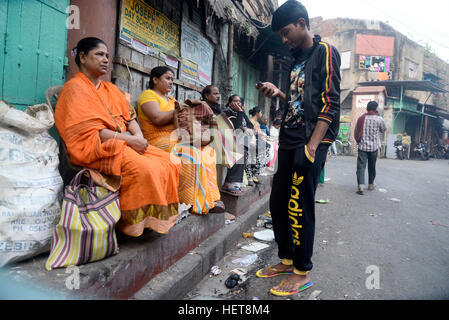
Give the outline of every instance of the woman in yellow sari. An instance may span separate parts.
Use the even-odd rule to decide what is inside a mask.
[[[113,84],[99,79],[108,71],[109,54],[105,43],[97,38],[83,38],[72,52],[80,71],[64,85],[57,103],[55,113],[55,123],[60,135],[66,146],[71,163],[98,171],[104,175],[121,176],[120,197],[121,217],[116,227],[127,235],[135,237],[140,236],[146,227],[161,233],[166,233],[176,224],[178,215],[178,183],[181,164],[179,159],[147,143],[135,119],[130,112],[129,104],[122,92]]]
[[[182,162],[178,192],[180,202],[191,206],[191,212],[197,214],[217,213],[224,212],[224,206],[220,199],[220,193],[217,185],[216,164],[216,157],[214,149],[209,146],[204,146],[199,149],[189,144],[178,143],[178,138],[175,130],[174,119],[175,99],[168,96],[173,86],[174,75],[170,67],[163,66],[153,68],[150,75],[150,89],[143,92],[138,100],[138,120],[144,136],[149,144],[169,152],[181,158]]]

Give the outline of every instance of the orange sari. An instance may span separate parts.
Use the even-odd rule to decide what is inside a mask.
[[[102,81],[97,88],[83,73],[79,72],[74,77],[64,85],[57,103],[55,114],[55,123],[61,137],[66,144],[70,160],[73,164],[97,170],[107,175],[122,176],[120,191],[121,218],[116,227],[125,234],[136,237],[142,234],[145,228],[150,228],[160,233],[167,233],[172,226],[176,224],[178,212],[178,193],[179,175],[181,164],[179,159],[153,146],[149,146],[143,156],[127,145],[125,141],[112,138],[102,143],[99,133],[102,129],[118,130],[124,133],[127,129],[127,125],[131,120],[129,109],[129,104],[121,91],[111,83]]]
[[[170,124],[163,126],[155,126],[142,111],[141,106],[145,103],[151,101],[156,101],[163,112],[170,111],[175,108],[175,100],[170,97],[167,101],[152,90],[145,90],[138,99],[138,119],[144,136],[150,144],[181,158],[182,164],[180,175],[179,194],[180,203],[191,204],[191,213],[206,215],[214,206],[216,201],[220,200],[220,192],[217,184],[216,161],[216,154],[214,149],[210,146],[203,146],[199,149],[189,145],[178,143],[178,138],[174,124]]]

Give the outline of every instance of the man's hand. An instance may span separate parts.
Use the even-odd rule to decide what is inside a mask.
[[[263,93],[266,97],[271,98],[278,96],[280,94],[280,90],[273,84],[269,82],[264,82],[256,84],[256,89]],[[262,86],[259,85],[262,84]]]
[[[127,144],[127,145],[133,149],[140,154],[146,153],[145,152],[148,146],[148,143],[146,139],[140,136],[137,135],[129,137]]]
[[[321,121],[317,121],[317,123],[310,139],[305,148],[311,158],[314,160],[316,151],[320,143],[328,129],[329,126],[327,122]],[[309,161],[313,162],[310,158]]]
[[[310,143],[305,146],[305,147],[307,150],[309,156],[314,160],[315,158],[317,146],[314,145],[309,142]],[[313,162],[312,160],[311,162]]]
[[[262,86],[259,86],[257,83],[256,86],[255,86],[257,90],[261,92],[268,98],[273,98],[278,97],[285,101],[286,99],[286,97],[284,93],[280,90],[273,84],[269,82],[261,82]]]

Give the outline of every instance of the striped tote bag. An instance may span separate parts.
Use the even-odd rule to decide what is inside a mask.
[[[121,215],[119,200],[119,192],[112,192],[105,188],[94,184],[92,177],[87,169],[83,169],[74,177],[70,184],[65,187],[61,212],[60,220],[53,232],[52,237],[50,255],[44,267],[48,270],[64,267],[79,265],[100,260],[118,253],[118,245],[115,230],[115,226]],[[81,184],[81,177],[87,173],[88,179],[88,184]]]

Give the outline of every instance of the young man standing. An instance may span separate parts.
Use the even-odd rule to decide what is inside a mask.
[[[381,145],[379,134],[385,132],[386,128],[384,120],[379,116],[377,111],[378,103],[374,101],[370,101],[367,105],[367,112],[358,118],[354,133],[355,140],[358,143],[357,176],[358,189],[357,194],[364,195],[365,179],[365,173],[367,162],[368,164],[368,173],[369,181],[368,190],[372,191],[376,188],[374,182],[376,175],[376,163],[379,149]]]
[[[295,60],[292,66],[289,79],[290,87],[286,95],[271,83],[267,82],[255,86],[269,98],[278,97],[287,103],[279,136],[278,169],[274,177],[270,200],[270,207],[276,241],[278,245],[278,255],[281,260],[279,264],[261,269],[257,273],[257,277],[266,278],[284,274],[291,275],[269,291],[273,294],[280,296],[289,296],[312,286],[310,272],[313,266],[312,261],[315,227],[315,195],[321,170],[324,165],[328,148],[334,142],[339,130],[340,106],[340,55],[334,47],[322,41],[320,36],[313,36],[310,30],[308,12],[300,2],[289,0],[275,11],[272,21],[272,29],[279,34],[284,44],[288,44]]]

